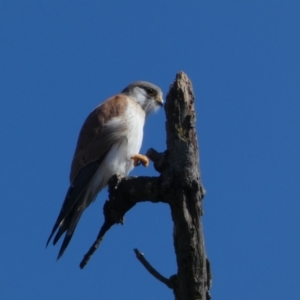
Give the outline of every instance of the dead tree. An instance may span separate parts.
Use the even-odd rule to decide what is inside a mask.
[[[105,220],[96,240],[81,262],[80,267],[84,267],[103,239],[106,232],[115,224],[122,223],[124,215],[137,203],[146,201],[167,203],[170,207],[174,228],[173,238],[178,270],[176,275],[166,278],[153,268],[138,249],[134,249],[138,259],[152,275],[172,290],[176,300],[210,300],[209,290],[211,283],[210,265],[206,255],[201,219],[202,213],[202,201],[205,193],[201,181],[199,166],[199,152],[195,125],[196,119],[194,104],[195,99],[191,82],[185,73],[179,72],[167,95],[165,107],[166,117],[167,149],[164,153],[159,153],[153,149],[149,149],[146,155],[153,161],[155,169],[161,174],[157,177],[131,177],[127,178],[114,176],[109,180],[109,199],[104,205],[104,212]]]

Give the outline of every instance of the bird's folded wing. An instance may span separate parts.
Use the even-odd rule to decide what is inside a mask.
[[[111,145],[123,138],[126,134],[126,123],[122,117],[122,115],[126,109],[128,101],[130,101],[127,96],[120,94],[107,100],[97,107],[87,118],[80,132],[75,152],[72,163],[70,177],[71,183],[75,179],[79,171],[89,163],[97,161],[110,149]]]

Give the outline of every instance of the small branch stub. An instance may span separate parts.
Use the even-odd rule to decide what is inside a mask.
[[[175,288],[174,287],[171,280],[166,278],[160,274],[157,270],[153,268],[149,262],[148,262],[144,256],[144,254],[140,252],[136,247],[134,250],[137,258],[148,271],[148,272],[158,280],[165,284],[166,285],[171,289]]]

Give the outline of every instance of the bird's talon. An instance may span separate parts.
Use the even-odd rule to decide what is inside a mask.
[[[144,167],[148,167],[149,163],[149,160],[147,156],[141,154],[137,154],[131,157],[131,160],[132,158],[134,162],[134,166],[139,166],[141,163]]]

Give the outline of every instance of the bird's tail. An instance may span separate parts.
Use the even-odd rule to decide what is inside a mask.
[[[58,259],[62,256],[70,241],[73,235],[74,231],[83,212],[95,198],[97,194],[101,189],[101,188],[91,190],[91,182],[93,177],[96,173],[101,162],[100,160],[90,164],[83,168],[79,173],[75,180],[71,184],[66,195],[65,199],[58,217],[54,225],[46,245],[47,246],[55,233],[57,231],[56,235],[53,241],[54,246],[62,235],[66,232],[63,242],[58,255]]]
[[[91,201],[89,201],[88,193],[84,193],[80,195],[74,205],[68,208],[68,202],[70,202],[68,195],[71,193],[69,188],[64,204],[51,232],[46,245],[47,246],[57,230],[57,232],[53,240],[53,245],[55,245],[64,233],[66,233],[57,258],[58,260],[62,256],[70,241],[72,237],[82,213]]]

